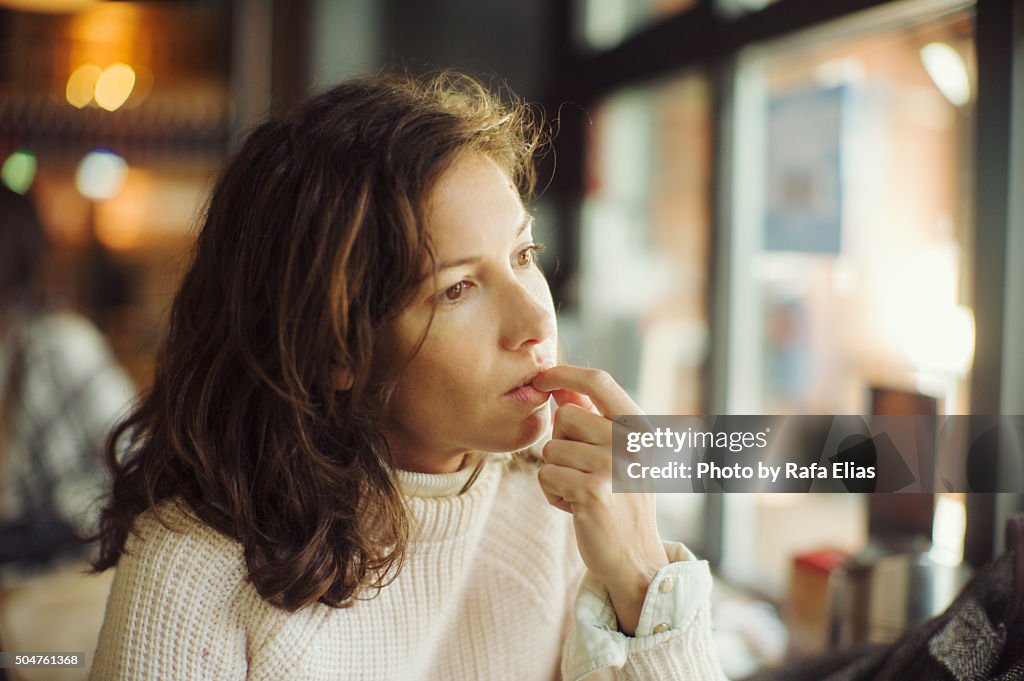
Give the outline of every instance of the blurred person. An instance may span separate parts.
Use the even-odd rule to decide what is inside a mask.
[[[106,493],[108,479],[100,453],[105,437],[134,394],[132,383],[113,357],[103,337],[87,319],[70,312],[50,309],[40,295],[39,275],[49,242],[31,199],[0,186],[0,645],[5,650],[78,650],[96,643],[107,581],[80,576],[89,547],[80,537],[96,532],[100,498]],[[51,606],[61,614],[56,621]]]
[[[348,82],[312,98],[283,119],[256,127],[223,172],[209,201],[190,267],[175,298],[152,389],[107,442],[114,489],[102,515],[97,571],[117,567],[91,677],[95,679],[578,679],[597,671],[608,678],[723,680],[710,637],[709,567],[681,545],[659,539],[652,495],[611,493],[611,414],[640,413],[630,397],[605,372],[556,364],[557,333],[553,300],[536,260],[530,215],[524,205],[534,189],[534,157],[543,139],[532,109],[515,99],[503,102],[469,77],[446,72],[433,78],[385,75]]]

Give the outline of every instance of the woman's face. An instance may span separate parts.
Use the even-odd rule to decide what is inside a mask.
[[[427,228],[440,269],[438,277],[425,276],[410,306],[385,330],[386,356],[395,359],[407,357],[429,323],[426,339],[398,382],[386,434],[400,468],[437,473],[459,469],[467,452],[507,452],[525,447],[542,437],[549,425],[548,395],[523,384],[555,364],[557,335],[554,307],[547,283],[536,262],[531,220],[507,176],[485,155],[475,153],[462,155],[439,179],[427,200]]]

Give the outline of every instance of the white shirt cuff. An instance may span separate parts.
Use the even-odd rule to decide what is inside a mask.
[[[679,636],[695,618],[699,607],[708,602],[712,581],[707,561],[697,559],[687,547],[678,542],[663,542],[670,562],[656,573],[646,593],[635,635],[631,638],[618,631],[617,619],[608,593],[588,571],[583,578],[574,606],[574,625],[563,650],[563,676],[566,681],[575,681],[598,669],[609,666],[622,667],[629,653],[644,651]]]

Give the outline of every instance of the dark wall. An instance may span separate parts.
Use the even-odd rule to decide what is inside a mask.
[[[485,0],[390,0],[382,3],[380,52],[387,62],[403,64],[414,70],[436,67],[454,67],[489,81],[496,77],[505,82],[519,95],[535,102],[546,94],[548,70],[547,64],[552,38],[552,9],[557,3],[547,0],[519,0],[507,1]]]

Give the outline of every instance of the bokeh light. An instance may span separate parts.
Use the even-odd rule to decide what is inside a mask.
[[[958,252],[948,244],[925,247],[903,264],[899,271],[893,272],[886,288],[888,294],[881,305],[886,327],[896,345],[917,371],[964,377],[972,366],[975,349],[975,324],[972,309],[958,304]]]
[[[131,94],[135,84],[136,78],[134,70],[125,63],[116,63],[103,70],[95,85],[95,100],[100,107],[112,112],[122,106]]]
[[[37,165],[36,157],[30,151],[18,150],[9,155],[0,168],[0,178],[5,186],[17,193],[24,194],[28,191],[34,181]]]
[[[116,196],[124,186],[128,172],[127,162],[119,155],[109,150],[101,150],[91,151],[85,156],[79,165],[76,176],[76,186],[82,195],[93,200],[104,200]]]
[[[923,65],[936,86],[949,101],[956,106],[963,106],[971,100],[971,91],[970,80],[964,58],[952,47],[942,42],[932,42],[921,48],[920,55]]]
[[[68,80],[66,90],[66,98],[69,104],[80,109],[88,105],[92,100],[96,89],[96,85],[103,71],[96,64],[86,63],[74,70]]]

